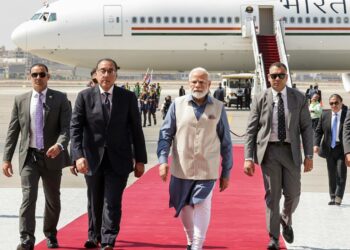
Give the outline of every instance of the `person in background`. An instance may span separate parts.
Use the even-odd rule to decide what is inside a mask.
[[[167,113],[172,102],[171,97],[169,94],[168,96],[166,96],[163,104],[161,109],[162,113],[162,117],[164,121],[165,118]]]
[[[148,126],[151,126],[152,124],[152,118],[153,116],[154,125],[158,124],[157,123],[156,118],[156,111],[158,107],[158,96],[156,92],[156,89],[154,85],[151,85],[149,95],[147,100],[148,104]]]
[[[311,99],[314,93],[313,85],[310,85],[308,89],[306,90],[305,95],[309,102],[310,102]]]
[[[319,88],[318,84],[316,83],[314,87],[313,94],[318,94],[319,98],[319,102],[322,104],[322,92]]]
[[[254,96],[246,132],[245,145],[245,153],[244,172],[249,176],[254,176],[255,168],[254,162],[260,164],[263,175],[265,190],[266,214],[266,219],[267,227],[270,239],[267,249],[272,250],[279,250],[280,223],[283,229],[282,234],[285,240],[289,243],[294,242],[294,234],[292,226],[292,215],[298,206],[301,190],[301,166],[302,162],[301,145],[301,138],[304,151],[305,158],[303,162],[304,166],[304,172],[308,172],[312,170],[313,166],[313,134],[308,106],[308,101],[304,94],[292,88],[286,87],[288,76],[287,68],[283,63],[277,62],[270,65],[268,77],[271,87],[259,94]],[[280,210],[280,205],[281,193],[285,197],[282,212]]]
[[[137,82],[134,87],[134,92],[137,98],[139,98],[141,92],[141,88],[139,82]]]
[[[91,79],[87,85],[87,87],[93,87],[97,84],[96,75],[96,70],[97,69],[93,68],[90,73]]]
[[[251,85],[249,81],[246,84],[245,89],[244,87],[245,107],[248,109],[250,109],[251,97]]]
[[[161,91],[162,89],[159,82],[156,84],[156,93],[159,101],[161,95]]]
[[[2,170],[5,176],[10,177],[14,174],[11,161],[15,150],[19,135],[21,134],[19,150],[19,172],[21,179],[22,194],[23,194],[19,215],[20,244],[18,245],[17,250],[30,250],[34,249],[35,241],[35,215],[38,192],[39,181],[41,178],[45,197],[45,204],[43,230],[45,235],[48,248],[58,248],[59,246],[57,239],[57,226],[61,209],[60,192],[60,188],[62,173],[62,169],[67,163],[68,153],[67,148],[69,140],[69,126],[71,115],[71,108],[67,97],[64,93],[48,88],[48,83],[50,76],[47,66],[42,63],[31,65],[30,72],[30,78],[33,89],[29,92],[15,97],[11,118],[4,149]]]
[[[314,140],[314,152],[319,154],[319,156],[326,159],[327,163],[328,177],[330,201],[329,201],[328,205],[341,205],[345,190],[347,175],[347,168],[345,164],[344,148],[343,143],[343,128],[348,108],[342,102],[342,97],[337,94],[332,94],[329,99],[329,104],[332,110],[327,110],[323,112],[318,123],[318,125],[315,131]]]
[[[175,208],[176,212],[175,217],[180,216],[187,239],[187,249],[202,250],[209,224],[211,211],[211,200],[216,179],[220,177],[220,191],[224,191],[229,186],[229,178],[232,165],[232,146],[227,118],[224,104],[208,95],[211,83],[208,72],[202,68],[194,68],[189,75],[189,83],[191,94],[176,98],[170,107],[160,132],[157,153],[160,165],[159,174],[162,180],[166,182],[169,172],[168,157],[171,145],[173,159],[171,167],[170,194],[170,206]],[[222,170],[219,177],[220,155],[222,159]]]
[[[220,81],[218,88],[214,91],[213,97],[222,102],[224,102],[225,95],[225,91],[222,87],[222,85]]]
[[[146,127],[147,116],[149,109],[148,100],[149,96],[149,92],[147,87],[145,86],[143,86],[143,89],[141,93],[139,98],[140,108],[142,114],[143,120],[143,127]]]
[[[319,98],[318,94],[314,94],[311,99],[311,101],[309,107],[310,114],[312,122],[312,126],[314,132],[315,131],[322,113],[322,107],[320,103],[319,102]]]
[[[182,85],[179,90],[179,95],[180,97],[185,95],[186,94],[185,91],[184,87]]]
[[[100,244],[102,250],[112,250],[119,232],[122,212],[122,197],[130,173],[134,172],[135,177],[141,177],[144,172],[144,165],[147,161],[147,156],[144,136],[141,125],[136,96],[131,92],[115,85],[118,67],[113,59],[105,58],[98,61],[96,67],[96,75],[99,85],[93,88],[89,88],[80,92],[77,97],[71,121],[71,148],[72,158],[75,162],[79,173],[83,173],[87,184],[88,204],[91,208],[91,216],[88,220],[94,223],[94,231],[89,230],[88,239],[83,246],[96,247]]]
[[[242,109],[243,105],[243,101],[244,91],[241,87],[241,86],[239,83],[236,95],[237,99],[236,107],[238,111],[238,108]]]

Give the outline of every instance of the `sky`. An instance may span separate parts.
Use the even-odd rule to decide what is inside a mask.
[[[41,8],[43,4],[43,0],[2,0],[0,3],[0,47],[4,46],[8,49],[15,49],[16,45],[11,41],[11,34],[14,29],[20,24],[28,20],[32,17],[35,12]]]

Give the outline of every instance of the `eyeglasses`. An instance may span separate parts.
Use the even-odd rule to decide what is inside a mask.
[[[282,73],[280,74],[269,74],[272,79],[275,80],[278,76],[279,78],[280,79],[285,79],[285,78],[287,74]]]
[[[338,102],[330,102],[329,104],[330,106],[337,105],[340,103]]]
[[[199,80],[194,80],[190,82],[193,84],[197,84],[195,83],[203,84],[207,81]]]
[[[41,78],[43,78],[47,76],[47,73],[45,72],[40,72],[38,73],[31,73],[31,77],[33,78],[37,78],[39,76]]]
[[[115,74],[116,72],[116,70],[114,69],[105,69],[101,68],[103,69],[98,69],[97,72],[103,75],[107,73],[109,75]]]

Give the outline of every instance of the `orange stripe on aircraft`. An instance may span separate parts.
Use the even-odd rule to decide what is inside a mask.
[[[299,30],[312,31],[338,31],[343,30],[350,31],[350,27],[286,27],[286,30],[293,31],[291,30],[301,31]]]
[[[192,31],[197,30],[201,30],[199,31],[206,30],[241,30],[241,28],[239,27],[132,27],[132,30],[165,30],[170,31],[187,30]]]

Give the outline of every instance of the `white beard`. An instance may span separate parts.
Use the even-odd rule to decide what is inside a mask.
[[[205,90],[207,91],[199,92],[195,92],[191,91],[193,92],[191,93],[194,98],[199,99],[203,98],[207,95],[209,90]]]

